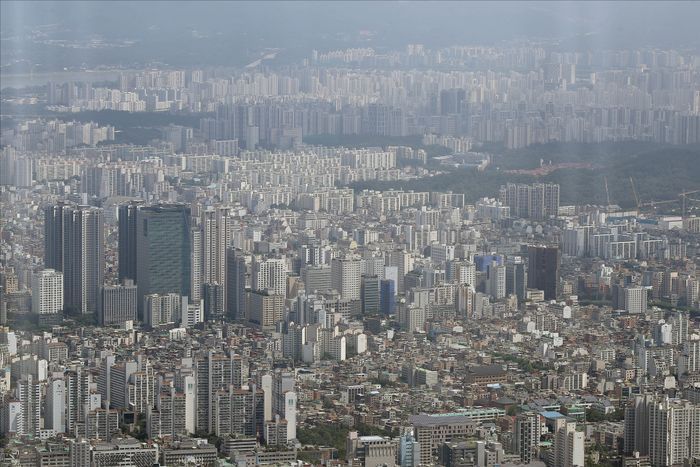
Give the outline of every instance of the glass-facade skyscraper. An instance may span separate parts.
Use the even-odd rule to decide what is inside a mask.
[[[143,296],[150,294],[158,294],[177,293],[183,296],[191,296],[191,249],[190,232],[191,228],[190,209],[187,205],[182,204],[158,205],[140,207],[136,214],[136,269],[139,303],[139,309],[143,308]]]

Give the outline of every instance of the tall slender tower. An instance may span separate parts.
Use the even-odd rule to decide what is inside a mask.
[[[45,266],[64,273],[64,304],[67,309],[83,314],[96,314],[99,306],[99,292],[104,280],[105,261],[104,244],[104,215],[102,209],[88,206],[73,206],[58,204],[45,209],[44,241],[45,245]]]
[[[246,276],[247,272],[246,259],[244,253],[240,250],[229,248],[227,251],[227,262],[226,289],[225,294],[227,295],[226,302],[228,315],[233,319],[239,320],[247,318],[246,307]]]
[[[104,243],[104,213],[100,208],[81,206],[76,208],[65,211],[63,220],[64,234],[63,268],[64,276],[64,299],[66,308],[75,310],[82,314],[91,314],[96,315],[99,307],[99,293],[104,281],[105,260]]]
[[[137,282],[136,271],[136,261],[137,257],[136,248],[136,221],[137,211],[143,203],[135,201],[118,207],[118,257],[119,277],[120,283],[127,279],[131,279]]]
[[[51,206],[47,206],[44,210],[44,263],[46,268],[62,272],[63,270],[63,210],[70,207],[65,204],[61,203]]]
[[[203,212],[201,224],[203,233],[203,267],[204,271],[203,278],[204,283],[214,283],[223,284],[225,281],[226,265],[226,248],[229,243],[229,225],[231,221],[228,208],[220,207],[207,209]]]

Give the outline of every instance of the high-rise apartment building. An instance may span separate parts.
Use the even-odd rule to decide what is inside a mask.
[[[656,467],[678,465],[682,465],[684,461],[700,455],[700,406],[680,400],[665,399],[651,403],[649,409],[649,456],[652,466]]]
[[[45,245],[45,264],[52,269],[63,273],[64,292],[63,297],[65,308],[80,314],[92,314],[96,316],[99,308],[100,290],[104,281],[105,262],[104,245],[104,215],[101,209],[88,206],[72,206],[61,204],[45,208],[45,223],[44,227]]]
[[[529,412],[519,414],[516,418],[514,429],[514,451],[519,455],[522,462],[527,464],[536,459],[537,452],[536,452],[539,442],[541,434],[541,423],[539,414]]]
[[[40,315],[57,315],[62,313],[64,305],[63,294],[63,274],[52,269],[45,269],[36,273],[33,278],[32,285],[32,313]]]
[[[195,421],[196,429],[211,433],[214,428],[214,418],[213,407],[215,395],[219,391],[228,389],[232,382],[231,358],[224,354],[208,351],[195,357],[194,364],[196,386],[196,414]]]
[[[576,430],[576,422],[567,422],[557,429],[555,433],[554,444],[553,467],[583,467],[585,462],[584,440],[586,435],[582,432]]]
[[[543,220],[558,215],[560,196],[559,197],[560,187],[558,184],[543,183],[537,183],[532,185],[528,185],[508,183],[507,185],[501,186],[499,194],[499,201],[510,208],[513,216],[524,218],[530,218],[538,220]]]
[[[252,267],[252,281],[251,288],[254,290],[268,290],[277,295],[285,296],[287,283],[287,264],[285,259],[281,258],[271,258],[263,259],[254,257]]]
[[[226,250],[230,243],[231,220],[228,208],[220,207],[209,208],[202,213],[200,222],[200,226],[202,233],[202,280],[203,284],[217,284],[222,288],[224,304],[223,305],[225,311],[226,307],[225,301],[226,297],[225,289],[226,283]]]
[[[66,308],[81,314],[88,314],[97,315],[99,308],[99,293],[104,281],[105,263],[104,240],[104,214],[102,209],[85,206],[81,206],[64,210],[63,229],[63,263],[64,285],[64,303]]]

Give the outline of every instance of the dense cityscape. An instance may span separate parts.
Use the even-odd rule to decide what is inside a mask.
[[[554,467],[700,466],[700,46],[581,49],[538,38],[444,46],[409,42],[398,48],[377,44],[364,29],[344,47],[313,46],[290,55],[292,44],[261,48],[245,65],[93,64],[18,74],[25,42],[69,51],[130,49],[137,39],[53,39],[52,25],[3,32],[0,161],[0,466],[399,466],[492,467],[523,465]]]

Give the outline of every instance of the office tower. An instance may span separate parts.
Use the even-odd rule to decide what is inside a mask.
[[[584,433],[576,430],[576,422],[565,422],[562,426],[557,429],[555,433],[554,444],[554,467],[583,467],[585,459],[584,446]]]
[[[146,295],[176,293],[183,296],[190,296],[191,290],[191,267],[190,208],[184,205],[172,204],[174,205],[158,205],[143,207],[137,211],[137,271],[138,305],[140,310],[143,305],[143,299]]]
[[[283,295],[274,294],[272,290],[254,290],[249,293],[249,322],[259,325],[264,329],[270,330],[274,329],[275,325],[284,319],[284,309],[285,299]]]
[[[309,265],[301,268],[301,276],[305,286],[307,293],[326,292],[332,288],[331,267],[327,265],[316,265],[318,266]]]
[[[420,464],[420,445],[414,437],[412,432],[408,432],[403,435],[400,438],[398,449],[398,465],[401,467],[418,467]]]
[[[360,300],[361,270],[361,260],[352,258],[334,258],[331,263],[332,273],[332,287],[344,298],[351,300]]]
[[[213,423],[212,432],[218,436],[225,436],[229,434],[261,438],[264,425],[264,395],[262,390],[253,385],[250,389],[238,389],[231,386],[226,389],[218,390],[214,393],[212,403]]]
[[[41,428],[42,389],[41,383],[34,378],[31,374],[23,375],[19,381],[18,379],[16,390],[19,403],[21,408],[18,421],[17,435],[22,436],[30,436],[37,437]]]
[[[536,459],[536,451],[541,435],[541,423],[538,414],[530,412],[520,414],[516,417],[514,431],[514,451],[519,455],[522,462],[529,463]]]
[[[102,294],[100,311],[98,315],[98,324],[103,325],[123,324],[127,321],[132,321],[136,320],[137,314],[137,289],[132,280],[126,279],[124,285],[108,286],[103,287],[101,293]]]
[[[81,314],[92,314],[97,315],[100,289],[103,283],[105,266],[104,243],[104,215],[101,209],[85,206],[73,207],[59,205],[48,208],[45,212],[45,242],[47,254],[46,260],[52,265],[55,270],[63,273],[64,292],[63,297],[65,308]],[[59,222],[59,212],[62,216]]]
[[[493,263],[487,267],[487,292],[496,300],[506,297],[506,267],[502,265],[498,265],[497,263]]]
[[[138,371],[138,364],[133,361],[122,361],[111,367],[110,374],[110,407],[118,409],[129,409],[129,389],[128,385],[132,374]]]
[[[205,321],[222,320],[225,315],[224,292],[224,288],[222,285],[215,283],[211,284],[205,283],[202,289],[202,295],[204,311],[204,317]]]
[[[287,267],[286,260],[282,258],[276,258],[262,259],[258,257],[254,257],[252,267],[252,283],[251,288],[254,290],[270,290],[274,295],[286,296],[287,276]]]
[[[624,302],[625,310],[630,314],[644,314],[647,310],[647,290],[643,287],[624,287]]]
[[[137,212],[143,204],[141,201],[133,201],[127,204],[118,206],[118,276],[120,282],[129,279],[138,282],[136,277],[137,271]]]
[[[361,281],[361,290],[362,310],[363,314],[378,314],[380,311],[380,280],[378,276],[362,276]]]
[[[637,395],[629,401],[625,408],[624,427],[624,453],[629,454],[637,452],[642,456],[649,455],[650,422],[649,418],[651,405],[654,404],[655,396],[646,394],[648,395]]]
[[[226,253],[227,257],[226,264],[227,271],[226,276],[227,312],[230,317],[235,320],[245,319],[247,317],[246,310],[246,277],[247,271],[246,258],[242,251],[234,248],[229,248]]]
[[[52,269],[45,269],[36,273],[33,278],[32,285],[32,313],[40,315],[58,315],[62,313],[64,304],[63,301],[63,274]]]
[[[57,271],[63,271],[63,210],[71,207],[63,203],[44,207],[44,264],[46,268],[53,269]]]
[[[649,456],[652,466],[661,466],[682,465],[684,461],[700,455],[700,406],[684,401],[666,398],[660,401],[656,401],[650,404],[649,415]]]
[[[396,289],[394,280],[390,279],[385,279],[380,281],[380,310],[383,315],[389,315],[395,313],[396,301]]]
[[[65,381],[60,378],[49,380],[46,390],[45,423],[44,424],[46,429],[54,430],[57,433],[64,433],[66,428],[66,422],[65,418],[66,410],[66,394]]]
[[[211,351],[197,355],[194,360],[196,399],[196,411],[195,422],[196,430],[211,433],[214,428],[214,422],[213,405],[215,396],[218,391],[228,389],[231,384],[231,358],[223,354],[216,354]]]
[[[397,268],[397,274],[396,289],[398,294],[403,294],[405,290],[404,285],[405,284],[404,279],[406,274],[413,269],[413,259],[409,252],[400,249],[398,250],[392,250],[387,257],[387,266],[392,266]]]
[[[522,258],[517,256],[509,258],[506,264],[506,295],[515,294],[521,302],[525,300],[527,287],[527,272],[525,263]]]
[[[534,246],[528,246],[529,261],[528,266],[528,288],[536,289],[544,291],[545,300],[551,300],[556,299],[558,288],[560,261],[560,252],[558,247]]]

